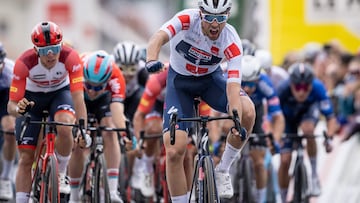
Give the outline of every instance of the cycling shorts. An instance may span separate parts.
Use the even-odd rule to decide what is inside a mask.
[[[314,103],[305,111],[301,114],[293,118],[289,118],[285,116],[285,133],[294,134],[298,133],[298,129],[302,122],[305,121],[310,121],[314,123],[315,127],[317,123],[318,122],[320,117],[320,113],[319,106],[315,103]],[[294,147],[293,148],[294,144],[291,139],[285,137],[283,140],[283,145],[281,148],[280,152],[283,153],[287,153],[292,151]]]
[[[98,98],[94,100],[91,100],[85,99],[85,102],[88,114],[93,114],[99,123],[100,123],[102,118],[107,117],[112,115],[110,110],[111,96],[110,92],[108,92],[102,95]]]
[[[49,119],[53,122],[55,113],[59,111],[67,111],[75,116],[75,112],[73,108],[73,103],[70,92],[69,85],[63,88],[52,92],[45,93],[41,92],[35,92],[25,91],[25,97],[30,101],[34,101],[35,105],[29,110],[29,115],[31,116],[31,120],[36,121],[42,121],[42,112],[46,109],[49,113]],[[19,148],[30,148],[35,150],[37,143],[41,127],[40,125],[32,124],[28,125],[24,134],[20,141],[21,125],[22,121],[26,118],[22,116],[16,119],[15,132]]]
[[[202,76],[187,76],[181,75],[174,71],[170,65],[167,80],[165,101],[165,109],[163,115],[163,119],[164,123],[163,127],[165,132],[169,130],[169,125],[170,117],[173,112],[177,112],[179,118],[193,117],[194,114],[193,109],[194,98],[199,97],[214,109],[220,112],[226,113],[227,111],[228,104],[226,92],[226,87],[227,83],[220,66],[217,70],[210,74]],[[186,131],[191,128],[191,122],[182,122],[178,124],[178,129]],[[243,91],[238,93],[241,95],[248,96]]]

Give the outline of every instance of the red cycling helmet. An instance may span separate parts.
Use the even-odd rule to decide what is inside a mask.
[[[31,34],[31,38],[34,45],[38,47],[42,47],[52,45],[56,45],[62,42],[62,32],[59,27],[59,26],[52,22],[47,21],[49,22],[42,22],[36,25],[33,29],[33,30]]]

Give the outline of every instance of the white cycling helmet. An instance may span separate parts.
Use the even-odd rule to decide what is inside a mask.
[[[124,66],[128,66],[137,65],[140,59],[141,55],[141,50],[138,45],[133,42],[129,41],[125,41],[117,44],[114,49],[113,53],[116,64],[120,67]]]
[[[248,55],[246,55],[242,57],[242,67],[241,65],[242,73],[242,80],[245,81],[254,81],[258,79],[259,79],[261,71],[261,65],[259,60],[254,56]]]
[[[230,10],[232,4],[232,0],[198,0],[198,5],[200,9],[209,13],[216,14],[224,13],[225,12]]]
[[[263,49],[259,49],[255,51],[255,57],[260,61],[261,67],[265,69],[266,70],[270,69],[271,68],[273,64],[272,59],[272,57],[271,53],[267,50]]]

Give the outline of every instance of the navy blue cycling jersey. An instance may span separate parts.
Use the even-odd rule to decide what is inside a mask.
[[[266,74],[261,74],[259,79],[256,85],[256,90],[250,95],[249,95],[255,106],[262,104],[264,98],[267,100],[268,114],[271,115],[281,112],[281,108],[279,99],[271,80]]]
[[[331,101],[327,94],[326,88],[322,82],[318,79],[314,79],[312,83],[312,88],[310,93],[307,99],[303,102],[297,102],[291,91],[290,85],[290,81],[288,80],[285,81],[279,86],[278,93],[282,110],[284,115],[286,119],[290,119],[291,120],[296,119],[300,117],[308,111],[313,105],[317,105],[321,113],[328,119],[334,115],[334,113]]]

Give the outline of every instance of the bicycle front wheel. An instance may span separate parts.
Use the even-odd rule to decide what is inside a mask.
[[[40,200],[41,181],[41,160],[40,160],[35,168],[33,168],[32,185],[31,197],[34,203],[38,203]]]
[[[204,180],[203,185],[204,183],[204,198],[205,202],[211,202],[215,203],[220,202],[218,198],[214,175],[214,168],[211,157],[210,156],[206,156],[203,160],[203,166],[202,166],[204,174]]]
[[[293,202],[303,203],[307,203],[309,202],[308,189],[308,183],[305,165],[300,161],[299,161],[295,164],[294,175],[294,195]]]
[[[97,157],[95,165],[95,174],[92,174],[95,176],[94,187],[93,202],[99,203],[100,202],[111,202],[110,197],[109,184],[108,186],[107,170],[106,161],[103,154],[101,154],[97,156]]]
[[[43,180],[42,197],[42,201],[40,202],[45,203],[52,202],[54,203],[59,202],[60,198],[59,197],[59,187],[57,171],[57,161],[54,155],[50,155],[47,159],[47,163],[45,173]]]

